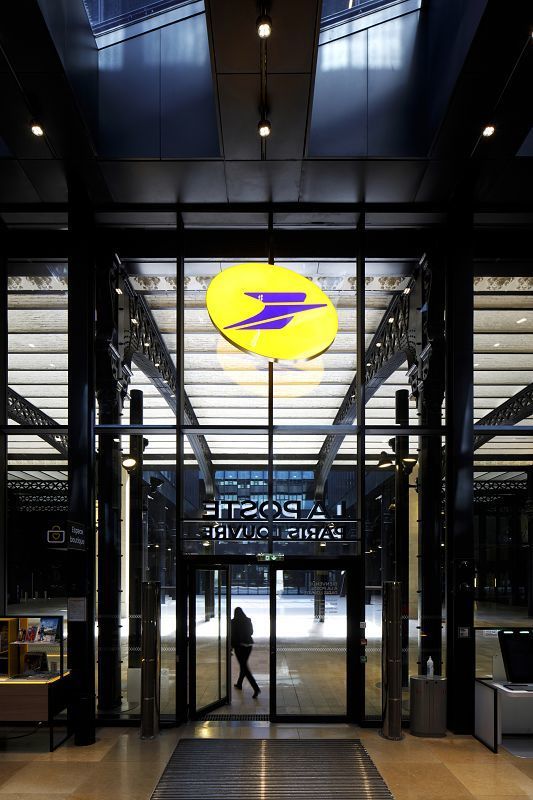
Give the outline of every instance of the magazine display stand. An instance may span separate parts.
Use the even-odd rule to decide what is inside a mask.
[[[68,707],[70,701],[71,681],[69,672],[65,667],[65,653],[62,616],[47,615],[40,617],[18,617],[0,618],[0,722],[45,722],[49,724],[51,752],[70,736],[67,722],[67,734],[58,742],[54,744],[54,719]]]

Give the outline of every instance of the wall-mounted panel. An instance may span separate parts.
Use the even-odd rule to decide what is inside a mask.
[[[220,157],[220,151],[211,65],[205,15],[201,14],[161,29],[161,157],[168,158]]]
[[[313,157],[327,156],[334,157],[366,156],[367,148],[367,30],[320,45],[318,53],[309,148],[309,155]]]
[[[420,29],[419,24],[419,12],[414,12],[371,27],[368,32],[368,156],[423,156],[427,151],[426,122],[427,117]]]
[[[153,31],[142,36],[121,42],[99,51],[99,125],[100,133],[99,150],[102,155],[110,157],[160,157],[160,31]]]

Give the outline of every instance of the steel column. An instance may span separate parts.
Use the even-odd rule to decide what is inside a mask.
[[[143,440],[143,436],[130,436],[130,454],[136,461],[136,467],[130,471],[129,479],[129,595],[127,599],[129,614],[128,668],[141,668],[141,596],[143,576],[143,557],[145,544],[144,537],[144,521]],[[141,390],[131,389],[130,394],[130,424],[143,425],[143,394]]]
[[[121,704],[121,653],[120,649],[121,611],[121,482],[122,468],[120,442],[110,435],[99,435],[98,447],[98,709],[108,711],[119,708]],[[117,378],[122,374],[118,347],[116,295],[112,288],[111,274],[114,268],[112,251],[99,252],[97,271],[96,297],[98,313],[95,349],[96,353],[96,385],[99,408],[99,424],[119,425],[120,421],[121,404]]]
[[[94,426],[95,421],[94,354],[95,264],[95,233],[92,212],[84,195],[78,192],[76,181],[69,182],[69,292],[68,315],[69,345],[68,380],[69,488],[69,515],[71,520],[83,524],[86,530],[87,548],[85,552],[73,552],[70,557],[69,582],[69,595],[85,599],[86,612],[85,621],[68,621],[69,664],[74,686],[74,694],[71,720],[77,745],[89,745],[95,742],[95,639],[94,635],[95,607],[94,583],[95,579],[95,458]]]
[[[528,582],[528,616],[533,616],[533,468],[526,469],[527,483],[527,498],[525,510],[526,510],[528,533],[528,570],[527,574]]]
[[[447,661],[448,695],[448,727],[457,734],[470,734],[473,730],[475,659],[473,627],[474,617],[473,593],[474,573],[473,510],[473,368],[472,364],[473,342],[473,267],[471,233],[472,229],[471,214],[452,217],[448,231],[446,287],[446,333],[448,345],[446,371],[447,421],[446,432],[446,548],[447,566]]]
[[[395,453],[396,457],[395,472],[395,572],[394,579],[401,582],[402,648],[402,686],[408,686],[409,656],[409,508],[409,465],[405,460],[409,452],[409,437],[403,435],[395,437]],[[396,390],[395,399],[395,422],[405,428],[409,423],[409,390]]]
[[[8,344],[7,285],[7,260],[4,250],[5,227],[1,222],[0,227],[0,273],[2,283],[0,287],[0,425],[7,426],[8,356]],[[7,600],[7,480],[8,437],[6,433],[0,432],[0,616],[5,616]]]

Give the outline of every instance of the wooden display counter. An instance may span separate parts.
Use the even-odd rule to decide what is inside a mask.
[[[58,714],[67,709],[70,702],[71,689],[72,683],[70,673],[66,672],[63,676],[52,677],[48,679],[0,678],[0,722],[43,722],[48,724],[50,736],[50,751],[56,750],[70,735],[69,725],[67,721],[67,734],[58,742],[54,744],[54,721]]]

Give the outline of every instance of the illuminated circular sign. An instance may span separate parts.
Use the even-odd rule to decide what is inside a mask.
[[[267,264],[249,263],[226,268],[214,278],[207,289],[206,302],[209,315],[213,323],[223,336],[240,349],[274,360],[309,360],[326,351],[334,341],[338,328],[338,320],[336,310],[329,299],[320,288],[303,276],[287,268]]]

